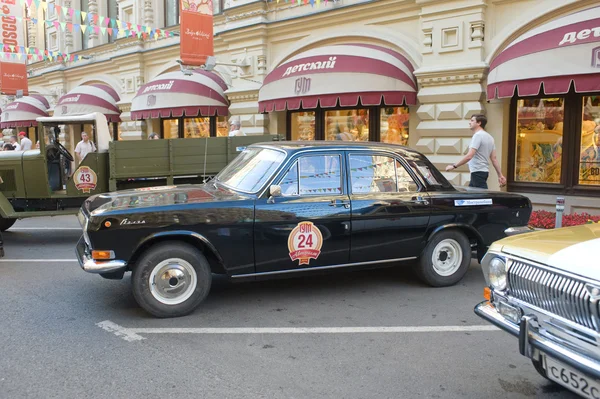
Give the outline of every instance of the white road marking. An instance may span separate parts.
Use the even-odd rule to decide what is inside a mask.
[[[44,262],[48,263],[59,262],[78,262],[78,260],[76,259],[0,259],[0,262]]]
[[[108,320],[97,324],[97,325],[118,336],[129,341],[143,339],[137,334],[339,334],[372,333],[400,333],[455,332],[470,332],[501,331],[497,327],[490,325],[454,326],[407,326],[385,327],[298,327],[246,328],[134,328],[126,328],[118,325]],[[131,339],[132,336],[140,338]]]
[[[131,330],[123,327],[108,320],[95,324],[105,330],[112,333],[121,338],[129,342],[139,341],[145,339],[137,334],[131,332]]]
[[[83,229],[80,227],[13,227],[6,231],[8,231],[8,232],[12,231],[21,230],[77,230],[81,231]]]

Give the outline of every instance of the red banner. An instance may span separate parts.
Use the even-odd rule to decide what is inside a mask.
[[[7,95],[16,95],[18,90],[23,90],[23,96],[28,95],[27,66],[23,63],[0,62],[0,93]]]
[[[204,65],[208,56],[214,56],[213,37],[213,25],[212,4],[212,0],[180,0],[181,7],[180,14],[181,18],[180,25],[180,57],[184,64],[197,66]]]

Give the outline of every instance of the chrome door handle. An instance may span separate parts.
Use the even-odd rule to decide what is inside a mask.
[[[430,202],[426,199],[420,196],[417,196],[416,199],[412,199],[412,200],[408,202],[419,204],[428,205],[429,203]]]
[[[332,206],[334,206],[335,207],[343,205],[346,209],[350,208],[350,204],[349,201],[343,200],[338,200],[332,199],[330,203],[327,205]]]

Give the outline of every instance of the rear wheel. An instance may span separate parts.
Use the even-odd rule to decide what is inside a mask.
[[[0,231],[2,231],[2,232],[7,230],[11,227],[13,226],[17,219],[15,218],[6,218],[0,217]]]
[[[466,273],[470,264],[471,254],[470,244],[468,239],[460,230],[445,230],[438,233],[431,237],[421,257],[417,266],[417,272],[423,281],[432,286],[440,287],[453,285],[460,281]]]
[[[133,271],[132,278],[133,293],[136,300],[141,307],[154,316],[162,318],[169,317],[178,317],[191,313],[206,297],[210,289],[212,278],[210,266],[204,255],[198,250],[190,245],[178,242],[166,242],[152,247],[142,255]]]

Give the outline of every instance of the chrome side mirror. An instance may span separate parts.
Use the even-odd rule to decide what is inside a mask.
[[[267,203],[272,203],[276,202],[274,200],[275,197],[279,197],[282,195],[281,192],[281,187],[278,185],[271,185],[269,189],[269,197]]]

